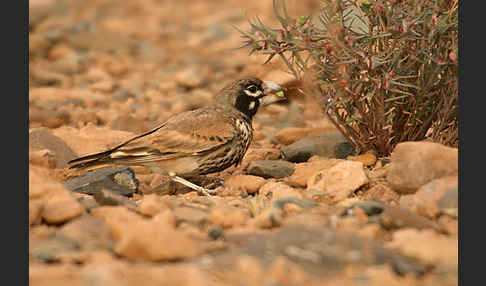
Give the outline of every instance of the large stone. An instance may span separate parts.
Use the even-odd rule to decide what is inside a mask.
[[[233,175],[225,180],[224,185],[225,188],[245,191],[249,194],[253,194],[258,192],[259,188],[264,185],[266,181],[264,178],[258,176],[248,175]]]
[[[442,211],[441,202],[442,197],[450,190],[456,190],[457,195],[458,181],[458,176],[446,176],[433,180],[419,188],[416,193],[408,195],[402,195],[400,199],[400,205],[408,208],[420,214],[431,218],[435,218],[440,215]],[[450,208],[457,210],[457,199],[454,205],[454,201],[452,198]]]
[[[329,128],[307,127],[288,127],[282,129],[275,134],[275,139],[280,143],[284,145],[288,145],[293,143],[304,138],[316,135],[324,132]]]
[[[45,149],[49,150],[57,162],[57,167],[62,168],[66,167],[68,161],[73,159],[77,156],[73,151],[62,139],[46,130],[41,129],[37,129],[29,132],[29,152],[34,152],[39,151]]]
[[[445,176],[456,175],[458,171],[458,149],[444,146],[443,144],[428,142],[404,142],[398,144],[392,152],[390,166],[387,173],[387,180],[395,191],[404,194],[415,193],[420,187],[433,180]]]
[[[241,161],[241,165],[245,170],[248,166],[248,164],[254,161],[263,160],[276,160],[280,158],[280,150],[275,148],[254,148],[250,147],[243,158],[242,163]]]
[[[361,162],[349,161],[346,160],[338,163],[331,167],[320,171],[308,179],[307,184],[307,190],[317,190],[322,191],[328,202],[329,201],[335,203],[345,199],[360,187],[369,182],[368,178],[364,171],[363,165]]]
[[[56,224],[64,222],[79,216],[84,213],[84,208],[62,184],[54,179],[48,169],[42,168],[37,166],[29,165],[29,203],[29,209],[29,218],[31,223],[39,222],[39,215],[48,223]]]
[[[160,214],[149,220],[142,220],[132,226],[123,233],[120,240],[115,247],[115,252],[129,259],[136,260],[145,260],[154,261],[169,260],[189,258],[199,255],[204,251],[204,246],[193,239],[185,232],[175,230],[173,226],[166,224],[164,220],[156,219]]]
[[[116,243],[114,251],[118,254],[132,260],[143,260],[154,261],[180,259],[193,257],[201,253],[205,250],[204,244],[193,239],[186,233],[175,229],[176,221],[174,214],[168,209],[151,218],[145,218],[123,207],[118,206],[110,207],[104,206],[93,210],[92,214],[104,220],[111,227],[114,239]]]
[[[417,258],[426,263],[433,264],[446,264],[457,265],[458,261],[458,241],[457,236],[448,236],[441,234],[439,234],[431,230],[402,229],[393,233],[393,240],[385,245],[388,247],[397,250],[405,255]]]
[[[51,191],[45,201],[44,206],[42,210],[42,217],[47,223],[56,224],[65,222],[82,215],[84,212],[84,208],[74,197],[70,192],[65,189],[59,189],[61,188]]]
[[[289,186],[284,183],[278,182],[268,182],[260,188],[260,190],[259,195],[263,197],[271,198],[272,202],[286,197],[298,197],[296,198],[302,199],[303,197],[301,193],[297,190]]]
[[[315,155],[332,158],[339,158],[343,159],[352,154],[353,153],[352,148],[344,148],[348,144],[345,137],[340,132],[325,132],[325,133],[304,138],[282,148],[281,151],[284,159],[291,162],[305,162],[311,157]]]
[[[92,154],[104,151],[117,145],[131,138],[135,135],[134,133],[115,130],[110,129],[106,127],[99,127],[90,123],[79,129],[67,126],[63,126],[59,128],[52,130],[53,134],[59,137],[77,154],[81,156]]]
[[[329,168],[342,161],[342,159],[330,159],[328,158],[315,156],[311,158],[308,162],[298,163],[295,166],[294,171],[291,176],[285,178],[282,180],[292,186],[306,188],[308,179],[315,174],[321,170]]]
[[[263,233],[238,234],[225,236],[225,241],[236,245],[225,251],[207,255],[213,259],[215,269],[222,267],[226,269],[231,269],[242,255],[248,255],[258,260],[264,268],[275,262],[277,257],[283,257],[303,268],[309,274],[321,277],[333,273],[343,273],[339,271],[351,265],[364,266],[387,264],[398,274],[412,273],[416,275],[421,275],[428,271],[429,267],[425,264],[391,250],[383,247],[381,242],[365,238],[354,233],[345,232],[320,226],[312,227],[298,226],[285,226],[275,231]]]
[[[82,175],[65,181],[64,184],[69,190],[76,192],[92,195],[98,193],[104,188],[121,195],[130,196],[138,191],[138,180],[136,179],[132,168],[124,166],[122,167],[105,167],[89,171]]]
[[[259,161],[253,161],[248,165],[247,172],[252,175],[259,176],[265,178],[281,178],[286,177],[292,174],[294,170],[294,164],[281,160],[261,160]]]

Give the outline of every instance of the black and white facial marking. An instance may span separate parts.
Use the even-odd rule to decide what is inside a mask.
[[[264,95],[264,91],[261,82],[250,82],[243,86],[242,87],[242,91],[238,95],[236,99],[235,106],[237,109],[251,118],[255,115],[257,111],[260,104],[259,98],[260,98]]]

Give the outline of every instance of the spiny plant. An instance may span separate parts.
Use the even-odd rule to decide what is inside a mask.
[[[354,147],[358,153],[371,150],[382,156],[387,156],[400,141],[417,141],[427,139],[457,147],[458,139],[458,0],[360,0],[321,0],[322,6],[316,18],[312,15],[296,17],[289,16],[284,2],[273,1],[274,14],[281,27],[277,28],[267,27],[259,17],[249,21],[250,27],[248,31],[235,27],[244,39],[243,48],[270,55],[265,64],[277,55],[297,79],[312,78],[311,86],[317,95],[323,111]]]

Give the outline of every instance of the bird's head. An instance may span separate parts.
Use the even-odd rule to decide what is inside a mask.
[[[235,81],[224,87],[214,99],[215,102],[221,104],[229,104],[238,110],[251,118],[255,115],[262,103],[265,104],[263,98],[283,88],[281,86],[273,82],[267,81],[263,81],[257,78],[243,78]]]

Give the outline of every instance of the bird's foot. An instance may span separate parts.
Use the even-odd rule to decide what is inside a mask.
[[[170,177],[173,181],[180,183],[188,187],[197,191],[198,192],[203,194],[207,196],[211,196],[217,193],[216,192],[215,190],[207,189],[198,185],[195,184],[178,176],[171,174]]]

